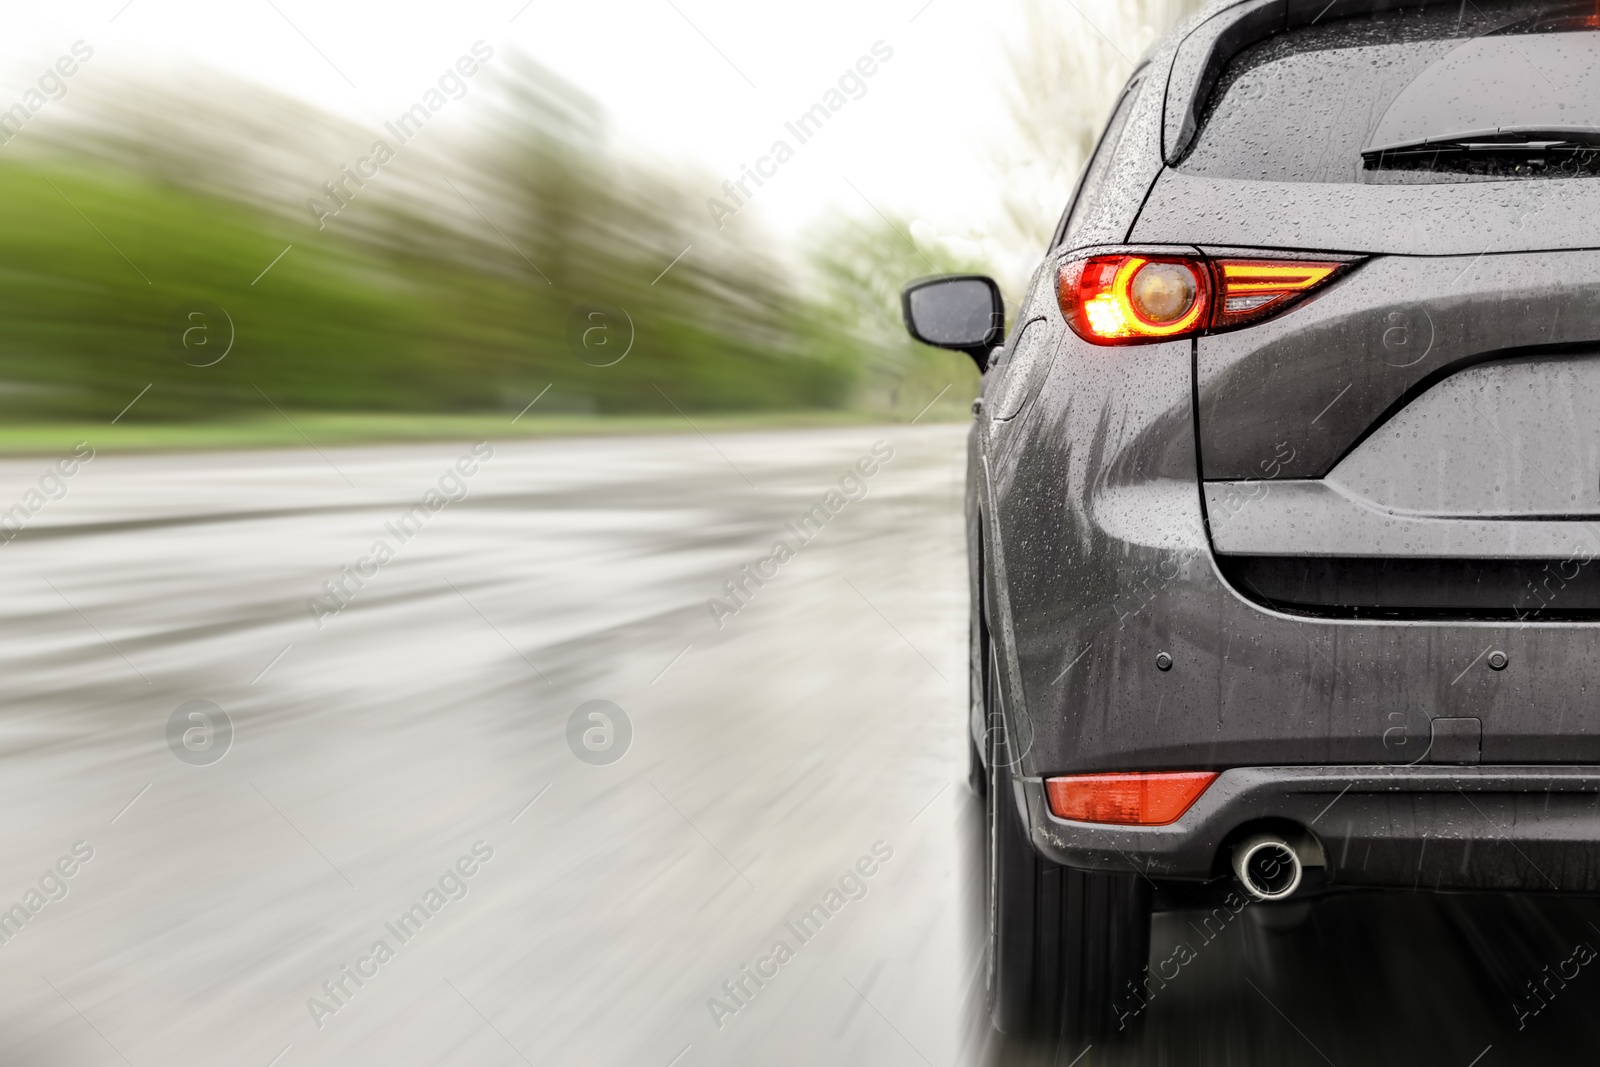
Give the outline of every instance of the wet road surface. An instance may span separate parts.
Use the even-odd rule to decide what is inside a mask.
[[[1196,914],[1157,917],[1152,963],[1186,943],[1192,954],[1124,1039],[1085,1048],[997,1042],[982,1017],[981,805],[965,791],[963,426],[503,443],[475,454],[469,444],[91,459],[0,550],[5,698],[0,726],[0,910],[0,997],[0,1064],[818,1064],[1502,1064],[1592,1061],[1600,984],[1578,945],[1600,946],[1600,909],[1585,901],[1393,894],[1333,898],[1297,912],[1248,909],[1214,934]],[[48,459],[0,462],[0,513],[40,485]],[[793,525],[817,503],[837,511],[802,538]]]

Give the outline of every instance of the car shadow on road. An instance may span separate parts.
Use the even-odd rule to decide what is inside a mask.
[[[967,1009],[967,1047],[984,1067],[1131,1067],[1147,1065],[1254,1067],[1482,1067],[1591,1058],[1600,1046],[1600,1015],[1592,1010],[1600,996],[1600,899],[1579,896],[1396,892],[1354,892],[1286,906],[1250,906],[1220,931],[1202,912],[1164,912],[1154,918],[1150,967],[1170,976],[1140,1008],[1130,994],[1126,1031],[1086,1046],[1082,1041],[1021,1042],[1001,1037],[989,1029],[984,1003],[983,804],[968,793],[962,817],[967,900],[965,920],[975,962]]]

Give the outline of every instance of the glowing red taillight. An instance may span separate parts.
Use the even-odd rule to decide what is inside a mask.
[[[1204,257],[1129,253],[1092,256],[1069,261],[1060,267],[1057,284],[1058,303],[1068,323],[1079,336],[1096,344],[1130,344],[1172,339],[1252,323],[1278,313],[1340,272],[1348,262],[1259,259],[1208,259]]]
[[[1051,811],[1059,818],[1077,821],[1131,825],[1165,825],[1176,821],[1198,798],[1217,776],[1217,772],[1128,772],[1124,773],[1078,775],[1045,779],[1045,787]]]
[[[1062,266],[1058,283],[1058,297],[1063,313],[1077,334],[1098,343],[1129,343],[1182,336],[1205,324],[1211,298],[1209,272],[1202,261],[1176,257],[1112,255],[1073,261]]]

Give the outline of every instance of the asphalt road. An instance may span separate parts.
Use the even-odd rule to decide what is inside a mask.
[[[1081,1064],[1446,1065],[1592,1062],[1598,968],[1571,962],[1579,942],[1600,947],[1600,910],[1586,902],[1397,894],[1327,900],[1302,916],[1249,909],[1208,943],[1187,914],[1158,916],[1153,960],[1186,939],[1195,957],[1144,1012],[1137,1034],[1088,1049],[996,1042],[982,1017],[980,809],[964,787],[963,426],[497,444],[487,460],[461,445],[92,459],[1,548],[0,909],[23,908],[0,947],[0,1065],[556,1064]],[[836,515],[804,545],[789,526],[861,461],[876,473],[845,481]],[[43,459],[0,463],[0,513],[45,475]],[[707,608],[747,563],[769,575],[736,614]],[[1523,983],[1577,970],[1536,1001]],[[817,903],[830,917],[818,928],[795,925]]]

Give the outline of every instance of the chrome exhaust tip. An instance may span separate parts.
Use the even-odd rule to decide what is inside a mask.
[[[1294,847],[1283,838],[1273,834],[1258,834],[1245,839],[1234,846],[1232,857],[1234,873],[1241,886],[1254,900],[1262,902],[1287,899],[1300,886],[1302,875],[1302,864]]]

